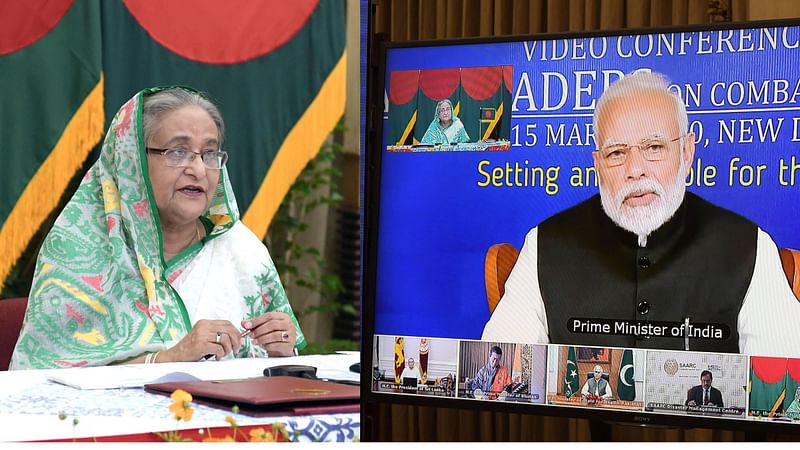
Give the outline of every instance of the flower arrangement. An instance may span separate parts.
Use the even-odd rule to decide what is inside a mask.
[[[292,438],[282,422],[269,425],[263,425],[249,429],[247,435],[238,424],[234,417],[230,415],[225,417],[225,421],[231,425],[231,432],[221,437],[213,436],[210,428],[198,430],[198,434],[206,435],[201,442],[291,442]],[[172,403],[168,408],[177,421],[189,422],[195,412],[192,406],[192,395],[183,390],[179,389],[171,394]],[[155,433],[163,440],[169,442],[190,442],[194,440],[182,435],[177,429],[166,433]],[[232,410],[233,415],[239,413],[239,408],[235,405]]]
[[[605,399],[601,396],[600,396],[592,394],[585,394],[587,395],[583,396],[583,401],[589,404],[596,404],[601,402]]]
[[[297,432],[289,433],[284,424],[280,423],[241,427],[233,416],[239,413],[239,408],[235,405],[231,411],[233,415],[226,416],[225,420],[230,426],[230,430],[222,435],[215,436],[210,428],[191,430],[176,430],[165,432],[154,432],[155,438],[168,442],[194,442],[198,440],[202,442],[291,442],[297,438]],[[181,421],[188,422],[192,419],[195,411],[193,407],[191,394],[183,390],[178,389],[171,394],[172,404],[168,407],[177,424]],[[72,441],[92,441],[97,442],[98,438],[77,438],[73,437]],[[57,417],[65,422],[69,417],[66,412],[60,411]],[[75,416],[72,420],[73,433],[80,422]]]

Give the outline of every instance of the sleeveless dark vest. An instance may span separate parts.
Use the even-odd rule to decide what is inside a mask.
[[[681,324],[688,316],[691,323],[727,324],[730,332],[726,339],[690,339],[689,350],[738,353],[737,318],[753,274],[757,242],[757,226],[741,216],[711,204],[688,191],[683,202],[673,218],[649,236],[646,247],[640,249],[637,236],[616,226],[604,212],[598,195],[548,219],[538,227],[538,272],[541,292],[546,310],[551,343],[684,350],[685,338],[574,333],[571,328],[571,318],[591,318],[644,323],[663,321]]]
[[[588,379],[587,384],[588,382],[588,388],[589,394],[602,396],[606,394],[606,389],[609,383],[605,379],[601,378],[599,381],[595,381],[594,377]],[[597,389],[597,394],[594,393]]]

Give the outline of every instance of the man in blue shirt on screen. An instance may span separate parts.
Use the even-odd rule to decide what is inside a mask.
[[[597,148],[592,154],[599,184],[599,194],[542,222],[528,233],[518,259],[506,283],[504,295],[484,329],[482,339],[511,342],[587,344],[601,346],[654,348],[790,356],[800,356],[800,333],[796,333],[800,307],[785,278],[775,243],[770,236],[749,220],[685,191],[685,182],[695,154],[695,136],[688,128],[688,118],[683,102],[669,91],[667,79],[658,74],[640,70],[610,85],[598,102],[593,117]]]

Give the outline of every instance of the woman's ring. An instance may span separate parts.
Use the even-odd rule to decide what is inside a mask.
[[[283,331],[281,335],[281,342],[288,342],[289,334],[287,331]]]
[[[221,332],[217,332],[216,335],[215,343],[219,344],[220,342],[221,336]]]

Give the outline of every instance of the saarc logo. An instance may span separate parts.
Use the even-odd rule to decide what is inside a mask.
[[[673,376],[677,373],[679,369],[679,365],[677,361],[677,360],[670,358],[666,360],[665,360],[663,368],[664,372],[671,376]]]

